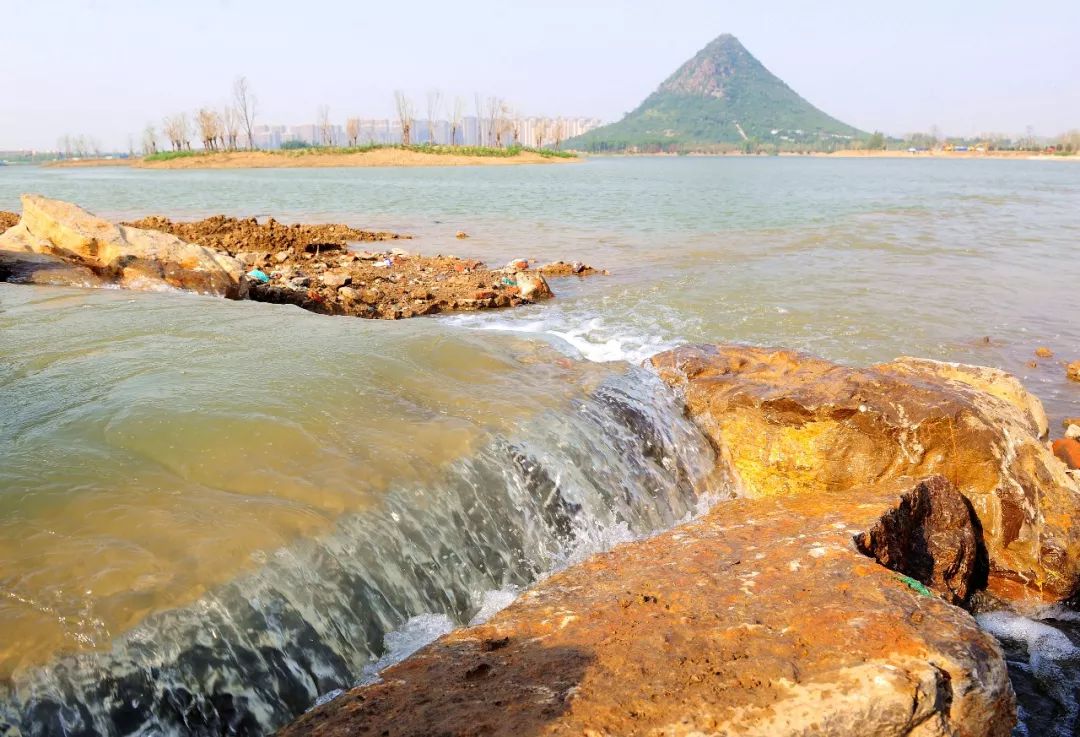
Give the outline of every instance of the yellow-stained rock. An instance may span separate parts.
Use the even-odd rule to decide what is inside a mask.
[[[940,474],[951,481],[970,502],[979,520],[989,560],[989,589],[1004,598],[1032,603],[1063,600],[1075,593],[1080,582],[1080,525],[1074,521],[1080,504],[1080,488],[1040,440],[1047,435],[1047,420],[1040,403],[1011,376],[996,370],[908,358],[868,368],[850,368],[787,350],[733,346],[688,346],[658,355],[650,361],[663,379],[684,393],[689,413],[710,437],[736,485],[749,497],[818,495],[892,480]]]
[[[117,225],[97,217],[75,205],[34,195],[22,195],[23,212],[19,223],[0,235],[0,251],[20,253],[31,252],[59,259],[73,269],[93,272],[101,282],[118,284],[127,288],[144,290],[175,288],[223,296],[236,296],[239,280],[244,271],[242,265],[233,257],[161,232]]]

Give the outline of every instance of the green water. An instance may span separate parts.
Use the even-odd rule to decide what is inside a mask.
[[[193,623],[209,617],[224,629],[257,620],[250,633],[222,635],[232,651],[258,651],[270,631],[288,663],[318,661],[296,695],[276,682],[246,707],[261,729],[272,727],[380,651],[379,633],[431,611],[466,620],[482,592],[522,584],[567,556],[668,525],[694,507],[695,486],[712,461],[666,398],[634,365],[657,350],[688,341],[735,341],[796,347],[842,362],[867,363],[907,354],[997,366],[1017,374],[1046,404],[1053,424],[1080,413],[1080,385],[1065,380],[1064,361],[1080,359],[1080,167],[1067,162],[660,158],[595,160],[569,165],[473,168],[172,171],[0,168],[0,210],[17,210],[22,191],[73,201],[105,217],[272,216],[282,221],[335,222],[413,234],[410,250],[478,257],[495,264],[521,257],[578,260],[612,271],[606,278],[554,280],[555,301],[515,310],[389,323],[311,315],[292,308],[187,296],[0,286],[0,632],[0,684],[11,683],[6,718],[47,725],[83,723],[90,733],[122,733],[125,722],[100,705],[121,701],[137,674],[168,672],[174,686],[196,694],[214,669],[246,684],[260,659],[206,659],[202,670],[179,657],[203,636]],[[159,688],[131,723],[175,725]],[[674,426],[661,456],[626,432]],[[77,710],[27,718],[29,704],[91,703],[92,719]],[[528,506],[553,484],[563,497],[561,510]],[[478,505],[511,516],[465,524]],[[75,663],[63,678],[44,666],[66,656]],[[1038,345],[1056,352],[1029,368]],[[203,703],[210,730],[222,711]],[[106,698],[90,687],[115,676]],[[379,592],[358,603],[356,590]]]

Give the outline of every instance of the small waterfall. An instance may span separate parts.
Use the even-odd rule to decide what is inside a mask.
[[[515,437],[495,437],[476,455],[452,465],[441,483],[427,488],[391,488],[377,507],[341,520],[332,534],[275,551],[256,572],[238,577],[190,606],[157,614],[115,639],[111,650],[60,657],[42,668],[20,673],[0,688],[0,736],[262,735],[309,708],[322,694],[354,685],[383,653],[387,636],[422,617],[464,625],[477,615],[490,592],[521,589],[547,573],[620,542],[665,529],[695,513],[711,491],[705,486],[714,461],[711,449],[667,389],[645,369],[633,368],[607,381],[569,409],[548,410]]]

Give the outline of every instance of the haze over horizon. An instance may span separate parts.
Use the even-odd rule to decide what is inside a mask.
[[[732,33],[770,70],[818,108],[860,129],[898,135],[938,127],[944,135],[1019,134],[1030,126],[1037,135],[1052,136],[1080,126],[1080,53],[1075,49],[1080,9],[1074,2],[1043,2],[1018,14],[1014,3],[954,3],[947,13],[921,0],[898,10],[845,1],[824,10],[790,0],[777,0],[765,10],[743,4],[682,0],[666,3],[662,15],[646,2],[576,4],[563,1],[469,8],[420,0],[406,12],[392,5],[364,5],[334,0],[316,6],[243,0],[193,0],[183,6],[150,5],[131,0],[13,0],[13,32],[4,41],[7,60],[0,78],[8,103],[0,107],[0,149],[53,148],[64,134],[92,136],[106,149],[126,149],[129,134],[137,141],[144,126],[175,112],[226,104],[234,77],[246,74],[259,100],[258,123],[302,123],[314,121],[319,105],[328,105],[335,123],[350,116],[393,117],[393,89],[408,91],[422,117],[426,91],[438,87],[446,101],[464,95],[471,115],[473,93],[500,95],[525,115],[590,116],[613,122],[637,105],[678,66],[720,33]]]

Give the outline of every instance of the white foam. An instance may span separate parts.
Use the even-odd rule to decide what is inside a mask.
[[[529,334],[547,337],[555,348],[572,357],[599,363],[622,361],[639,364],[657,353],[675,346],[677,342],[658,335],[649,335],[611,326],[600,317],[578,320],[569,315],[555,315],[549,320],[492,319],[486,316],[465,315],[452,318],[451,322],[472,329]]]
[[[469,623],[470,627],[485,623],[496,614],[512,604],[520,593],[520,589],[512,584],[501,589],[485,591],[473,598],[479,600],[479,609]]]
[[[976,619],[981,628],[1000,639],[1026,644],[1031,658],[1039,657],[1054,660],[1080,659],[1080,649],[1073,644],[1066,634],[1047,624],[1005,611],[996,611],[977,615]]]
[[[365,666],[359,679],[355,685],[366,685],[378,682],[381,671],[401,661],[455,628],[454,624],[450,618],[442,614],[422,614],[409,618],[400,629],[386,633],[384,637],[385,652],[378,660]]]

